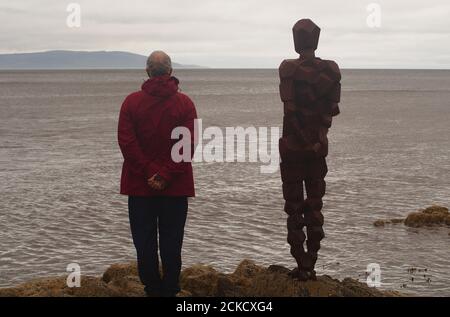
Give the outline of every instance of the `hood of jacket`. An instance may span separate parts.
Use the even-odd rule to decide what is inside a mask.
[[[142,90],[146,93],[150,95],[164,98],[169,97],[177,93],[178,89],[179,80],[175,77],[168,75],[162,75],[164,76],[159,76],[151,78],[144,82],[142,86]]]

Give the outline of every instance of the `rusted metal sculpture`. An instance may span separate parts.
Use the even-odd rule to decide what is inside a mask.
[[[293,275],[301,280],[316,280],[315,264],[317,260],[321,241],[325,236],[323,229],[324,219],[322,212],[323,203],[322,199],[325,193],[326,185],[324,179],[327,173],[326,157],[328,153],[328,143],[327,134],[332,122],[332,117],[338,115],[341,87],[340,83],[341,75],[338,65],[333,61],[323,60],[315,56],[321,29],[309,19],[302,19],[294,25],[293,30],[295,49],[300,55],[299,59],[284,60],[279,67],[280,83],[280,95],[284,105],[283,133],[279,143],[281,176],[283,184],[283,196],[285,200],[285,211],[288,215],[287,223],[288,233],[288,242],[291,248],[291,253],[297,262],[298,268],[293,271]],[[306,240],[306,249],[303,247]]]

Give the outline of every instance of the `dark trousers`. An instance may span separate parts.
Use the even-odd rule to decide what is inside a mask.
[[[184,232],[184,228],[187,216],[188,204],[187,197],[145,197],[129,196],[128,202],[131,231],[134,244],[136,248],[139,276],[141,281],[145,286],[145,291],[149,294],[158,294],[164,296],[173,296],[180,291],[179,282],[179,277],[181,269],[181,254]],[[162,278],[159,270],[158,247],[158,231],[159,233],[159,246],[162,265]]]

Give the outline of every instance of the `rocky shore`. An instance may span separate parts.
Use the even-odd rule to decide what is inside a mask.
[[[287,274],[291,271],[285,267],[274,265],[267,267],[259,266],[249,260],[243,260],[232,274],[224,274],[219,272],[211,266],[203,265],[197,265],[184,269],[181,275],[181,282],[182,292],[177,296],[186,297],[198,297],[202,296],[225,297],[245,296],[250,297],[310,297],[317,296],[324,297],[328,296],[349,297],[372,297],[403,296],[399,293],[394,291],[381,291],[349,278],[339,281],[326,275],[318,277],[318,281],[301,282],[292,278]],[[66,277],[44,278],[31,281],[14,287],[0,289],[0,296],[37,296],[76,297],[128,297],[145,296],[142,285],[140,284],[135,263],[115,264],[109,267],[101,277],[87,276],[82,276],[80,288],[69,288],[66,284]]]

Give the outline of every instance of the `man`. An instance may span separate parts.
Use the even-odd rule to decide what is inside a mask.
[[[188,198],[195,195],[191,162],[173,162],[171,155],[172,146],[178,141],[171,138],[172,130],[177,127],[187,127],[191,132],[191,158],[194,150],[194,123],[197,116],[194,104],[189,97],[178,91],[179,80],[172,76],[171,58],[163,51],[155,51],[148,57],[146,69],[149,79],[142,85],[142,89],[129,95],[125,100],[121,108],[118,129],[118,140],[124,159],[121,180],[121,194],[128,195],[129,217],[133,241],[136,248],[139,276],[145,287],[145,292],[150,296],[175,296],[179,291],[179,276],[181,268],[181,252],[188,207]],[[160,276],[158,253],[158,231],[159,233],[159,246],[162,263],[162,276]]]

